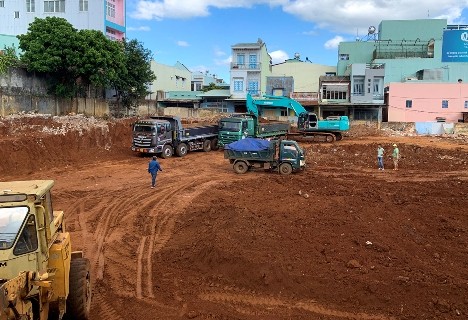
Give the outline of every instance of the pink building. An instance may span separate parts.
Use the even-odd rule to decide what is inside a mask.
[[[468,113],[468,83],[461,82],[455,83],[444,83],[407,82],[403,83],[390,83],[388,94],[388,122],[433,122],[444,117],[445,122],[458,122],[458,120],[463,118],[463,113]]]

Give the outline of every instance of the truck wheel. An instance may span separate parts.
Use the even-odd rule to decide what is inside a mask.
[[[279,167],[279,173],[285,175],[291,174],[293,170],[292,165],[289,163],[281,163]]]
[[[215,151],[219,150],[218,142],[218,138],[215,138],[211,140],[211,150],[214,150]]]
[[[209,140],[205,140],[203,143],[203,150],[204,152],[208,152],[211,151],[211,141]]]
[[[162,150],[161,157],[165,159],[168,158],[172,157],[173,153],[173,149],[172,146],[168,145],[165,145]]]
[[[233,167],[234,171],[238,174],[243,174],[247,172],[248,170],[248,164],[243,161],[239,161],[235,163]]]
[[[67,298],[67,308],[66,317],[67,319],[86,320],[90,319],[91,294],[90,271],[90,264],[89,259],[83,258],[72,259],[70,264],[69,285],[69,294]]]
[[[185,143],[181,143],[177,146],[176,151],[176,155],[180,157],[184,157],[187,153],[188,152],[187,145]]]

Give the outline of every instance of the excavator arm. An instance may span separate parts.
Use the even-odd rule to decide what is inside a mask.
[[[257,117],[261,116],[263,107],[273,108],[277,107],[280,108],[285,108],[292,109],[298,117],[302,114],[307,114],[307,111],[300,103],[293,99],[287,97],[279,96],[265,95],[263,99],[253,99],[250,94],[247,94],[247,98],[246,102],[247,112]]]

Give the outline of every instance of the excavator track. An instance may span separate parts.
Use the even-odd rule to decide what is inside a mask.
[[[341,140],[342,138],[341,134],[339,135],[339,139],[334,133],[326,132],[296,132],[292,133],[288,133],[287,138],[293,140],[300,142],[321,142],[332,143],[336,141],[337,140]]]

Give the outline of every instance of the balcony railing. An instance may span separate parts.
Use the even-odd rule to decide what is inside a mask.
[[[248,70],[259,71],[261,67],[261,63],[247,63],[245,64],[231,63],[231,69]]]

